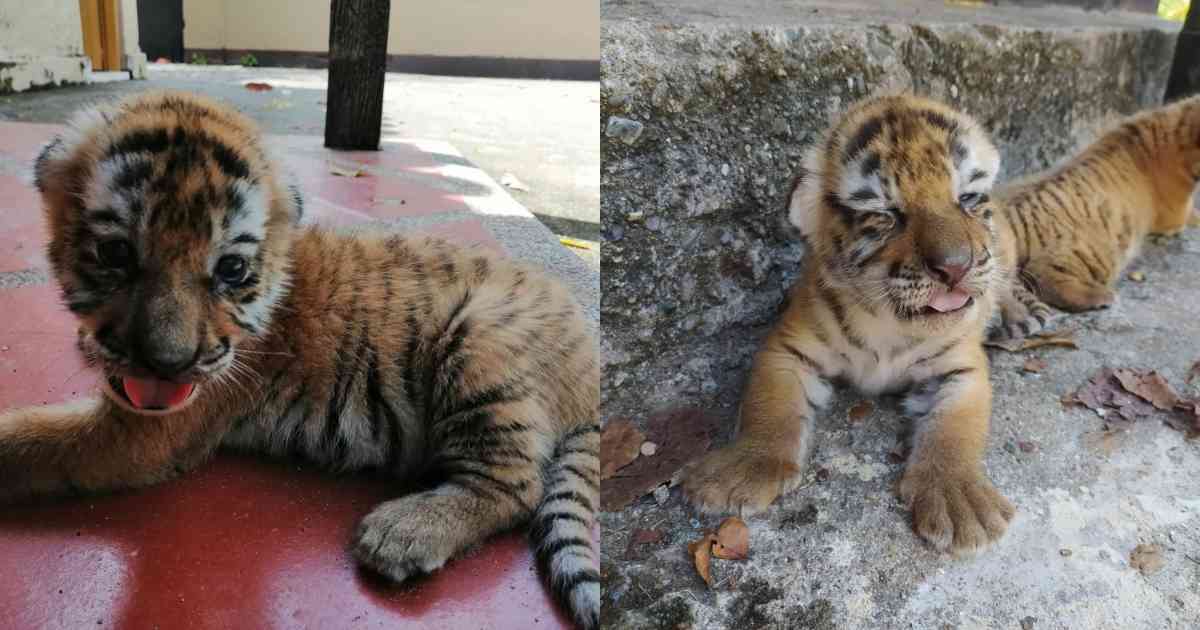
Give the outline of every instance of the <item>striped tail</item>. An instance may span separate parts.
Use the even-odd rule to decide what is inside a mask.
[[[545,469],[545,494],[534,515],[530,532],[531,540],[538,562],[556,597],[566,608],[582,630],[595,630],[599,624],[600,602],[600,586],[598,554],[592,543],[599,489],[599,428],[598,424],[575,429],[561,439],[551,460]]]

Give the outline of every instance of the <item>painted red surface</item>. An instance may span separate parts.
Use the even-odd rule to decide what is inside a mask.
[[[393,483],[363,476],[336,477],[308,469],[296,462],[272,462],[224,453],[209,464],[179,480],[137,492],[0,509],[0,629],[121,628],[206,629],[271,628],[556,629],[569,627],[536,572],[523,531],[497,537],[428,578],[398,586],[357,569],[347,549],[354,526],[374,505],[397,495]],[[300,187],[316,182],[319,196],[308,195],[315,220],[343,224],[381,217],[428,216],[465,209],[460,196],[429,177],[444,150],[436,143],[388,145],[384,152],[347,155],[322,150],[318,138],[277,138],[271,142],[286,149],[284,160],[309,177]],[[0,409],[93,395],[94,376],[83,368],[74,349],[74,319],[59,304],[55,285],[0,290]],[[13,172],[13,165],[28,159],[55,129],[49,126],[0,123],[0,272],[45,268],[39,252],[43,241],[37,199]],[[480,220],[461,219],[429,223],[420,229],[468,245],[503,250]],[[328,160],[367,163],[374,173],[366,177],[331,179]],[[406,204],[383,205],[380,190]],[[401,175],[419,168],[425,180]],[[325,201],[320,190],[337,199]]]

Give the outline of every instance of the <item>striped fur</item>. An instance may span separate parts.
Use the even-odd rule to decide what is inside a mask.
[[[1052,307],[1071,312],[1103,308],[1115,300],[1113,288],[1123,268],[1135,257],[1144,238],[1151,233],[1175,234],[1184,228],[1193,208],[1192,198],[1200,173],[1200,97],[1194,97],[1123,119],[1077,155],[1045,173],[1006,186],[996,194],[1004,265],[1017,270],[1022,282],[1014,284],[1011,293],[1001,299],[999,337],[1020,337],[1041,330],[1053,315]]]
[[[981,336],[1008,276],[998,262],[993,204],[986,198],[999,169],[999,155],[977,123],[942,104],[908,95],[869,99],[852,106],[805,158],[789,206],[789,218],[805,237],[810,250],[801,277],[791,290],[786,310],[756,355],[740,408],[735,442],[705,456],[685,469],[683,487],[692,502],[705,511],[758,512],[800,483],[812,439],[812,419],[831,397],[830,381],[843,380],[870,394],[910,389],[909,407],[920,416],[914,431],[912,452],[899,492],[912,510],[915,532],[938,548],[964,554],[1000,538],[1015,510],[984,475],[981,462],[988,429],[991,393]],[[952,289],[971,297],[955,311],[931,312],[934,296]],[[966,262],[961,280],[936,272],[939,263],[960,259]]]
[[[397,581],[438,568],[463,550],[500,531],[532,523],[532,543],[553,590],[583,629],[598,626],[600,578],[591,540],[598,489],[598,361],[580,310],[565,288],[542,273],[477,249],[461,249],[436,239],[375,232],[336,232],[297,225],[302,211],[299,193],[282,182],[249,120],[213,102],[185,94],[155,94],[85,114],[37,158],[36,179],[51,230],[49,254],[65,303],[80,319],[80,349],[102,378],[104,397],[85,403],[16,410],[0,415],[0,501],[80,491],[97,492],[152,484],[183,473],[223,446],[280,456],[299,456],[336,471],[377,470],[403,482],[430,479],[431,489],[389,500],[364,517],[352,548],[360,563]],[[163,357],[192,357],[193,365],[177,379],[196,383],[182,407],[157,411],[139,410],[122,389],[122,378],[154,373]],[[131,263],[112,266],[117,240],[128,244]],[[219,270],[226,264],[244,274],[228,281]]]

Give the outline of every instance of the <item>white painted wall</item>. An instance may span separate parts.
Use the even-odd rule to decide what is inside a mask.
[[[82,82],[91,65],[83,53],[81,21],[78,2],[65,0],[0,0],[0,93],[25,90],[35,86],[63,82]]]

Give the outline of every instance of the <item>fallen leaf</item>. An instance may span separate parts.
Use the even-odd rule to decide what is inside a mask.
[[[649,551],[642,546],[656,544],[662,542],[666,535],[666,531],[655,529],[639,529],[634,530],[630,537],[626,550],[625,556],[627,560],[638,560],[643,559],[648,555]]]
[[[1126,391],[1135,395],[1152,404],[1159,410],[1171,410],[1181,401],[1180,397],[1163,377],[1154,370],[1143,371],[1121,368],[1113,371],[1114,375]]]
[[[729,517],[722,522],[716,533],[716,538],[712,550],[712,555],[720,559],[733,560],[741,560],[748,557],[749,547],[749,528],[739,517]]]
[[[1161,547],[1155,544],[1140,544],[1130,553],[1130,564],[1144,575],[1150,575],[1162,569],[1165,564],[1165,560],[1162,555],[1162,551]]]
[[[1034,453],[1037,449],[1037,445],[1035,442],[1027,441],[1021,441],[1017,443],[1019,450],[1025,453]]]
[[[337,176],[356,178],[361,176],[363,172],[362,166],[358,165],[353,166],[352,168],[332,162],[330,162],[329,167],[330,173]]]
[[[1048,346],[1065,347],[1073,349],[1079,348],[1073,338],[1073,331],[1064,331],[1060,332],[1052,332],[1040,333],[1020,339],[1004,340],[989,340],[984,342],[985,346],[1001,349],[1010,352],[1020,352],[1040,347]]]
[[[248,90],[258,92],[269,91],[274,88],[268,83],[262,82],[248,82],[243,85]]]
[[[708,451],[714,436],[721,425],[717,416],[699,408],[691,407],[680,407],[653,414],[645,422],[645,437],[636,443],[639,448],[642,441],[650,440],[658,446],[654,457],[640,457],[611,476],[601,486],[601,506],[604,511],[620,510],[635,500],[654,490],[659,485],[670,481],[676,472],[685,464]]]
[[[649,457],[654,455],[657,451],[657,446],[654,442],[646,441],[641,444],[640,449],[640,453],[645,456]]]
[[[1097,372],[1075,392],[1063,397],[1062,402],[1066,404],[1079,404],[1087,407],[1103,417],[1110,426],[1120,422],[1131,423],[1154,412],[1154,406],[1133,395],[1126,391],[1111,369],[1103,368]]]
[[[638,456],[643,437],[642,433],[628,419],[617,419],[609,422],[602,430],[600,450],[601,456],[601,480],[608,479],[618,470],[633,462]]]
[[[1200,376],[1200,360],[1197,360],[1190,368],[1185,381],[1187,384],[1191,384],[1193,380]]]
[[[1132,281],[1137,282],[1144,282],[1146,278],[1145,274],[1140,271],[1133,271],[1128,274],[1128,278]]]
[[[1047,366],[1046,361],[1036,358],[1028,358],[1022,366],[1022,371],[1030,373],[1041,373]]]
[[[905,442],[902,440],[897,442],[887,454],[887,460],[893,464],[900,464],[907,460],[908,450]]]
[[[848,412],[848,418],[849,422],[854,423],[860,422],[868,416],[874,411],[875,407],[873,402],[869,400],[863,400],[851,407]]]
[[[499,182],[506,187],[525,192],[532,190],[527,185],[522,182],[512,173],[504,173],[500,179]]]
[[[1181,401],[1165,421],[1167,425],[1176,430],[1183,432],[1188,439],[1194,439],[1200,436],[1200,399]]]
[[[688,548],[689,553],[692,557],[695,568],[707,585],[711,588],[713,585],[710,566],[711,562],[711,552],[713,543],[716,539],[715,535],[709,534],[702,539],[689,543]]]

